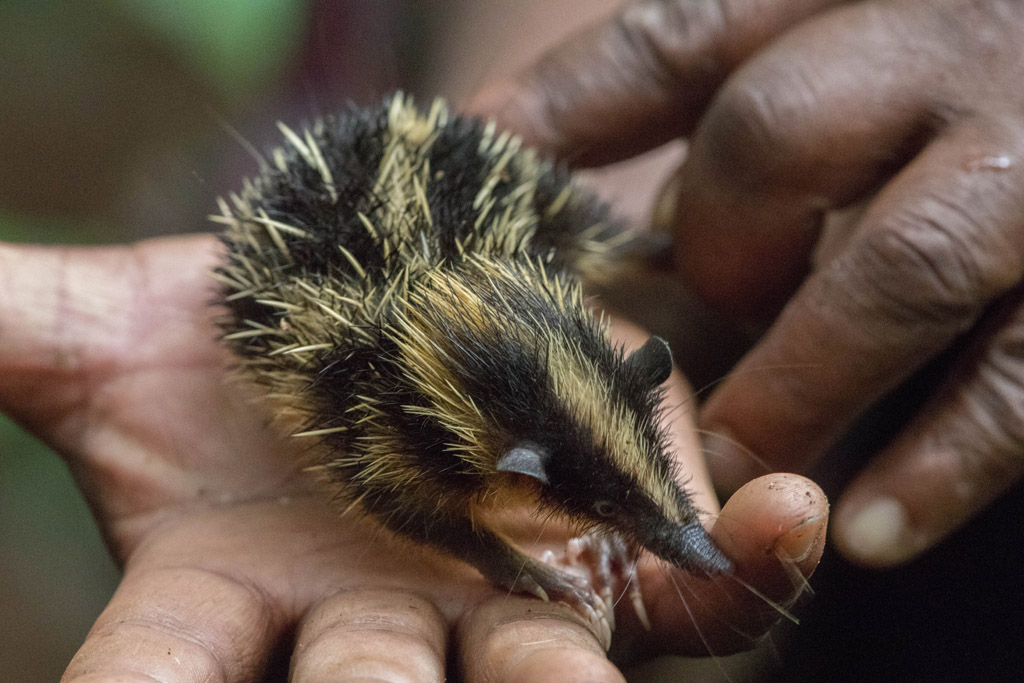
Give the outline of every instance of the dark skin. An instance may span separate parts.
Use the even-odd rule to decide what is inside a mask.
[[[665,188],[658,213],[659,227],[674,237],[674,274],[708,303],[759,335],[755,345],[709,398],[698,424],[719,438],[709,438],[710,466],[719,486],[730,491],[764,469],[799,471],[821,458],[858,416],[939,353],[959,345],[948,375],[901,433],[860,472],[837,505],[834,540],[852,560],[881,567],[910,560],[959,527],[1024,476],[1024,368],[1020,345],[1024,327],[1024,89],[1024,5],[1004,0],[838,2],[834,0],[665,0],[629,3],[612,19],[565,43],[515,81],[494,85],[473,105],[523,133],[528,141],[583,166],[617,161],[677,137],[689,138],[689,154]],[[823,230],[824,211],[857,206],[861,210]]]
[[[623,681],[580,616],[566,606],[497,591],[468,566],[391,539],[376,526],[356,516],[341,517],[303,469],[295,443],[277,433],[241,388],[225,381],[226,353],[215,341],[208,304],[214,285],[206,273],[219,256],[212,236],[192,236],[117,247],[71,249],[0,245],[0,408],[63,455],[89,502],[111,551],[125,570],[123,581],[68,668],[64,681],[279,681],[288,667],[294,681],[359,680],[440,681],[447,674],[469,681]],[[775,475],[739,490],[717,517],[711,533],[737,564],[741,576],[776,601],[789,602],[816,565],[822,550],[828,503],[811,481],[790,475]],[[616,637],[626,660],[661,652],[724,653],[747,648],[779,615],[731,580],[701,581],[647,559],[639,571],[654,629],[644,633],[623,600]],[[715,505],[692,427],[678,410],[669,429],[700,506],[712,511]],[[532,552],[564,548],[567,529],[520,518],[515,536]],[[670,382],[669,402],[685,405],[688,399],[678,374]],[[622,326],[618,336],[637,347],[646,335]],[[682,584],[695,621],[682,606],[675,584]]]

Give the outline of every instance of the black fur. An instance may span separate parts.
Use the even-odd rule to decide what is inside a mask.
[[[513,277],[483,275],[456,247],[483,243],[474,199],[491,176],[498,159],[479,153],[485,126],[475,119],[454,117],[429,142],[430,179],[424,188],[430,215],[403,214],[410,241],[427,234],[438,249],[431,267],[467,281],[490,315],[485,333],[450,305],[425,305],[419,314],[444,335],[441,343],[456,381],[487,419],[486,444],[494,459],[526,439],[545,448],[548,485],[540,488],[539,501],[588,525],[598,523],[618,529],[680,566],[711,572],[730,566],[710,542],[699,544],[697,516],[685,490],[674,488],[675,502],[684,522],[672,524],[640,485],[635,472],[617,465],[609,444],[595,442],[594,429],[551,389],[547,337],[531,332],[542,326],[574,344],[574,352],[595,366],[607,389],[608,409],[632,416],[637,443],[646,444],[643,466],[654,469],[662,481],[676,481],[667,441],[658,421],[667,350],[651,347],[628,363],[621,350],[612,346],[590,311],[565,306],[558,291],[537,275],[542,262],[548,277],[568,284],[574,277],[571,269],[585,249],[579,236],[586,230],[607,238],[620,232],[606,206],[574,185],[564,207],[550,216],[547,210],[571,183],[571,175],[557,165],[543,164],[532,196],[537,228],[507,259]],[[557,598],[562,587],[551,573],[482,530],[470,542],[464,537],[469,505],[499,479],[495,470],[472,465],[454,453],[462,437],[421,411],[432,405],[410,379],[393,332],[402,307],[385,306],[376,319],[359,321],[359,334],[343,326],[328,334],[329,349],[316,352],[297,369],[309,382],[297,388],[315,407],[308,426],[312,429],[346,429],[324,436],[332,475],[371,513],[396,532],[443,549],[475,564],[496,582],[513,587],[528,573]],[[353,298],[378,294],[404,272],[405,264],[385,253],[384,242],[398,237],[369,233],[359,215],[371,216],[390,200],[374,192],[389,126],[390,98],[380,105],[325,119],[312,134],[334,181],[334,194],[322,175],[292,146],[285,147],[286,170],[267,164],[246,196],[253,216],[261,214],[306,233],[281,232],[285,253],[255,223],[246,240],[229,231],[224,238],[232,264],[255,264],[271,273],[261,292],[237,294],[244,286],[226,286],[222,302],[228,310],[225,332],[245,331],[250,322],[273,330],[265,335],[231,340],[231,346],[260,382],[262,368],[274,368],[275,351],[287,336],[289,311],[258,303],[300,280],[316,291],[341,290]],[[386,436],[410,475],[403,487],[379,484],[367,477],[366,438]],[[527,181],[511,163],[489,194],[499,205]],[[408,298],[430,285],[421,273],[409,280]],[[614,502],[615,516],[606,519],[595,514],[595,502]],[[368,398],[380,413],[374,420],[359,419]],[[363,275],[338,249],[341,244],[362,267]]]

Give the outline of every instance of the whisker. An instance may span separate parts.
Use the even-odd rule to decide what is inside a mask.
[[[676,591],[679,598],[698,637],[708,653],[712,656],[718,668],[727,681],[733,683],[733,679],[717,657],[713,656],[713,649],[700,627],[686,599],[683,595],[680,585],[677,581],[675,573],[670,567],[663,566],[663,568]],[[691,596],[696,597],[692,590],[688,590]]]
[[[737,440],[721,433],[705,429],[697,428],[696,430],[699,435],[706,436],[712,436],[732,445],[739,451],[764,470],[765,473],[771,473],[776,470],[753,451]],[[712,450],[702,446],[702,451],[706,456],[715,457],[719,454]]]
[[[740,375],[777,370],[800,369],[819,368],[823,366],[819,363],[793,363],[789,364],[773,364],[739,370],[734,369],[717,379],[709,382],[693,392],[694,397],[700,397],[715,387],[719,385],[728,379]]]

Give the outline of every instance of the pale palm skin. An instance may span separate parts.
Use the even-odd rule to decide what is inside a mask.
[[[283,679],[288,668],[294,681],[336,680],[339,674],[377,680],[442,681],[448,664],[469,681],[623,680],[580,616],[563,605],[507,594],[490,587],[472,568],[395,540],[358,516],[341,518],[299,463],[294,444],[279,434],[240,387],[225,380],[226,355],[216,342],[208,305],[214,287],[206,273],[218,255],[213,238],[198,236],[153,241],[126,247],[80,249],[0,246],[0,408],[63,455],[92,507],[110,549],[124,569],[124,580],[66,672],[65,681],[247,681]],[[712,530],[718,543],[736,560],[741,576],[782,603],[801,590],[795,575],[810,575],[821,554],[828,505],[813,483],[787,475],[775,475],[737,492]],[[707,644],[717,655],[754,645],[748,636],[762,632],[778,615],[739,585],[674,576],[675,582],[688,581],[695,597],[688,601],[700,626],[699,636],[666,572],[649,560],[639,570],[654,630],[645,634],[625,603],[619,608],[615,648],[624,660],[662,651],[701,653]],[[672,429],[703,508],[715,507],[685,411],[676,411]],[[532,549],[563,548],[566,531],[549,524],[541,531],[527,518],[520,538],[538,541]],[[678,377],[669,400],[686,400]]]

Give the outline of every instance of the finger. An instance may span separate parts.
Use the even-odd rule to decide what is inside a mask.
[[[693,135],[688,156],[676,177],[669,183],[659,209],[660,228],[672,232],[677,272],[693,291],[721,311],[743,320],[763,321],[772,317],[806,276],[824,211],[847,205],[877,187],[922,147],[940,123],[933,103],[945,72],[935,67],[939,57],[904,34],[905,24],[925,23],[931,6],[909,3],[865,3],[836,9],[801,24],[750,62],[724,86]]]
[[[848,557],[866,565],[885,566],[909,560],[953,532],[1024,476],[1024,416],[1020,410],[1024,397],[1024,297],[1019,292],[993,315],[949,376],[945,384],[894,443],[868,465],[847,490],[838,507],[834,532],[837,545]]]
[[[650,637],[657,649],[684,654],[705,654],[722,655],[754,647],[759,636],[788,613],[788,609],[803,591],[823,552],[828,516],[828,502],[822,491],[810,480],[792,474],[773,474],[750,482],[731,497],[718,517],[711,532],[717,544],[736,564],[736,575],[709,579],[662,567],[646,567],[640,581],[653,627]]]
[[[992,121],[974,121],[932,143],[916,160],[890,182],[869,207],[842,252],[807,281],[760,343],[746,356],[709,401],[701,416],[702,426],[720,437],[706,446],[713,453],[708,466],[724,486],[734,486],[759,470],[750,452],[781,470],[798,471],[838,438],[858,415],[960,336],[967,333],[989,303],[1019,282],[1024,271],[1024,224],[1024,142],[1011,126]]]
[[[208,235],[146,241],[132,246],[69,248],[3,244],[0,251],[0,408],[17,419],[49,428],[80,406],[85,391],[83,383],[115,368],[122,370],[164,357],[169,362],[181,361],[181,349],[191,353],[197,348],[214,349],[202,343],[213,338],[206,311],[212,284],[207,272],[216,257],[215,240]]]
[[[512,596],[501,596],[481,604],[460,623],[461,661],[466,680],[472,683],[559,683],[563,681],[585,681],[597,683],[624,682],[622,674],[608,661],[596,637],[584,623],[581,617],[565,605]]]
[[[445,680],[446,637],[447,627],[443,617],[432,604],[415,595],[386,591],[359,590],[338,594],[326,601],[305,619],[300,629],[292,662],[291,680],[297,683],[312,683],[342,680],[367,680],[424,682]]]
[[[282,618],[259,588],[224,574],[182,567],[157,569],[140,572],[128,571],[111,601],[88,634],[84,643],[71,662],[62,680],[66,683],[89,683],[103,681],[163,681],[170,683],[204,680],[260,680],[279,636],[285,625]]]
[[[719,0],[695,2],[691,0],[652,0],[627,4],[609,20],[583,32],[543,58],[535,67],[513,82],[496,84],[479,95],[470,105],[471,110],[497,118],[504,125],[521,133],[530,143],[579,164],[598,165],[633,155],[690,131],[713,94],[733,69],[768,41],[792,25],[840,0]]]
[[[277,482],[294,474],[295,463],[269,455],[283,452],[262,428],[253,428],[254,413],[238,388],[218,380],[224,368],[223,350],[218,347],[209,303],[215,286],[208,272],[218,255],[217,240],[210,235],[154,239],[129,246],[76,248],[0,245],[0,408],[67,458],[93,509],[104,519],[120,519],[168,501],[252,493],[253,481]],[[251,467],[238,469],[233,453],[251,453]],[[154,467],[153,453],[172,454],[163,467]],[[115,539],[123,552],[127,538]],[[194,429],[182,433],[179,425],[191,425]]]

